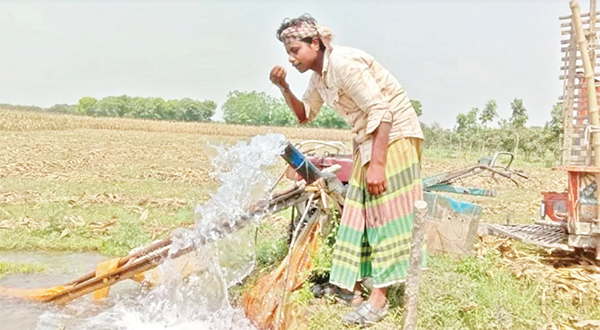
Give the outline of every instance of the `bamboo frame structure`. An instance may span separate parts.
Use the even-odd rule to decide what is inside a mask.
[[[591,134],[593,153],[593,166],[600,167],[600,123],[598,111],[598,104],[595,79],[595,49],[594,51],[596,36],[595,37],[596,29],[592,24],[595,24],[595,15],[591,15],[590,20],[589,38],[593,41],[591,49],[588,48],[588,41],[585,34],[582,23],[581,18],[580,8],[577,0],[571,0],[570,3],[574,31],[577,37],[577,42],[579,47],[584,69],[584,75],[587,87],[587,107],[589,114],[589,120],[591,127]],[[596,191],[597,210],[596,221],[600,221],[600,194]],[[591,0],[591,7],[591,12],[595,12],[595,0]],[[600,182],[600,176],[596,175],[596,182]],[[591,58],[594,58],[594,65],[592,65]]]
[[[589,109],[586,103],[587,95],[583,89],[592,87],[591,91],[595,91],[595,77],[600,75],[595,73],[596,59],[600,58],[600,54],[596,54],[595,48],[596,42],[596,32],[595,23],[600,12],[596,12],[596,0],[590,0],[590,11],[596,15],[581,13],[578,6],[579,14],[560,17],[562,30],[561,34],[569,37],[560,41],[562,45],[567,45],[561,48],[563,64],[560,68],[563,73],[559,78],[564,81],[564,93],[560,98],[563,108],[563,127],[561,165],[566,166],[589,166],[595,163],[591,157],[595,154],[595,150],[591,148],[587,142],[587,135],[591,126],[595,126],[591,121]],[[586,48],[578,47],[580,40],[574,18],[575,16],[583,29],[582,38],[588,42]],[[583,60],[584,54],[589,58],[592,69],[591,79],[583,74],[585,67]],[[583,78],[587,81],[582,84]],[[582,17],[587,18],[582,21]]]

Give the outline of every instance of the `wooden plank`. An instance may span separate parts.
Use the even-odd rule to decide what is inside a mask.
[[[576,89],[581,89],[582,85],[580,84],[575,84],[574,87]],[[566,76],[562,75],[558,77],[561,79],[559,80],[562,80],[566,78],[564,77]],[[597,81],[597,87],[600,86],[600,83],[599,85]],[[596,74],[596,78],[597,77],[600,75]]]
[[[582,60],[581,55],[578,53],[576,57],[577,60]],[[563,58],[562,56],[561,61],[564,61],[568,59],[568,57],[566,56],[564,57]],[[600,55],[597,55],[596,58],[600,58]]]
[[[565,46],[567,47],[562,47],[561,49],[561,53],[565,53],[565,52],[569,51],[571,46]]]
[[[575,67],[575,69],[583,69],[583,65],[581,64],[577,64]],[[567,69],[569,68],[566,66],[561,66],[560,69],[562,71],[566,70]],[[596,58],[600,58],[600,56],[596,56]],[[581,72],[583,72],[582,70]],[[596,76],[598,76],[597,74]]]
[[[573,33],[571,29],[561,29],[560,32],[561,32],[561,36],[566,36],[571,34],[572,33]],[[589,30],[589,26],[584,26],[584,30],[587,32]],[[566,39],[568,39],[567,37]]]
[[[565,77],[564,75],[560,75],[559,77],[558,75],[558,79],[562,80],[566,78]],[[594,76],[599,77],[600,77],[600,72],[596,72],[598,73],[594,74]],[[575,68],[579,69],[580,68],[579,65]],[[562,70],[564,70],[562,66],[561,69]]]
[[[561,23],[560,27],[563,28],[567,28],[571,27],[571,21],[567,21],[569,22]],[[585,26],[586,24],[589,25],[590,21],[589,19],[585,20],[582,20],[582,24]]]
[[[560,15],[559,20],[570,20],[572,17],[572,15],[567,15],[569,16],[561,16]],[[590,13],[581,13],[581,18],[589,17],[590,15]],[[596,12],[596,15],[599,16],[600,14],[600,12]]]

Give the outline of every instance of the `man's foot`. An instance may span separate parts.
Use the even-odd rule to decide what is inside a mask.
[[[387,288],[374,288],[371,292],[371,293],[368,300],[371,306],[378,308],[384,308],[387,304]]]
[[[379,308],[375,307],[368,302],[364,302],[353,311],[344,316],[342,320],[347,324],[352,325],[359,325],[362,327],[367,327],[373,325],[378,322],[382,320],[386,317],[388,312],[388,308],[387,303],[383,308]]]
[[[364,300],[360,291],[356,292],[352,292],[348,290],[342,289],[334,285],[328,285],[326,284],[322,287],[317,289],[313,288],[313,291],[317,297],[328,295],[333,296],[336,300],[338,302],[348,306],[355,307],[359,306]],[[317,292],[320,294],[317,296]]]

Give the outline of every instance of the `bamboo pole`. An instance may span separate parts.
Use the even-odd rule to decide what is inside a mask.
[[[595,81],[596,57],[597,57],[596,52],[597,41],[596,30],[596,15],[590,15],[589,29],[588,40],[589,55],[590,61],[594,61],[591,66],[592,70],[592,74],[591,74],[594,87],[592,92],[596,97],[596,85]],[[600,192],[596,191],[597,199],[597,213],[596,222],[600,224]],[[596,0],[590,0],[590,13],[596,13]],[[596,175],[596,182],[600,184],[600,175]],[[600,150],[598,149],[594,149],[595,154],[599,154]],[[590,92],[588,83],[588,97]],[[594,100],[595,104],[597,108],[597,100]],[[595,159],[600,159],[597,155]],[[600,164],[595,163],[596,167]],[[600,134],[600,133],[594,133],[594,135]]]
[[[575,31],[577,35],[577,39],[584,66],[584,74],[587,86],[587,102],[590,119],[591,127],[593,131],[592,136],[594,156],[593,166],[600,167],[600,132],[596,132],[596,130],[600,124],[598,113],[598,105],[595,82],[594,72],[588,50],[588,45],[581,21],[581,16],[579,4],[576,0],[571,0],[570,3]],[[600,207],[597,207],[597,214],[596,221],[600,220]],[[597,193],[597,205],[600,205],[600,194]]]
[[[596,36],[596,19],[597,19],[596,15],[590,15],[589,24],[589,42],[592,46],[590,49],[590,57],[591,59],[595,59],[595,54],[596,42],[597,37]],[[590,0],[590,13],[594,13],[596,10],[596,0]],[[593,66],[595,72],[595,60],[594,61],[594,65]]]
[[[577,47],[575,34],[571,34],[570,43],[568,47],[567,56],[563,59],[567,61],[565,69],[567,70],[565,76],[561,76],[561,79],[566,78],[565,85],[565,98],[563,104],[563,144],[562,165],[569,165],[571,162],[571,158],[573,139],[572,133],[573,127],[573,119],[575,88],[575,77],[576,65]]]
[[[417,329],[417,323],[418,299],[419,287],[422,259],[424,234],[426,227],[426,219],[427,203],[421,200],[414,203],[415,213],[413,224],[408,274],[405,287],[404,300],[404,311],[403,330],[413,330]]]

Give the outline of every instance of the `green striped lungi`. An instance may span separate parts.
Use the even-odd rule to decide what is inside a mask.
[[[367,191],[366,180],[366,173],[368,165],[360,166],[360,155],[358,151],[354,157],[354,163],[337,238],[334,248],[330,282],[342,288],[353,290],[355,283],[368,277],[372,278],[374,287],[379,288],[404,281],[407,275],[414,213],[413,208],[415,201],[422,199],[423,194],[420,169],[421,147],[422,140],[414,138],[402,138],[393,142],[388,146],[385,169],[387,188],[383,194],[374,197]],[[427,265],[425,252],[423,265]]]

